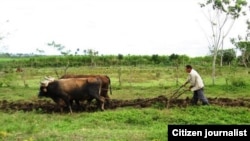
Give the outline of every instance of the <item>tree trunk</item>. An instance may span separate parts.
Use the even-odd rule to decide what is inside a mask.
[[[222,52],[220,60],[220,65],[222,68],[223,64],[223,52]]]
[[[216,63],[217,53],[214,53],[213,57],[212,68],[212,85],[215,85],[215,81],[216,69]]]
[[[221,43],[221,53],[220,64],[221,68],[223,65],[223,61],[224,52],[223,48],[224,50],[223,45],[225,37],[223,37]]]
[[[247,68],[246,57],[246,51],[243,51],[242,57],[242,61],[245,67],[246,68]]]
[[[118,77],[119,85],[120,87],[122,82],[121,81],[121,74],[122,76],[121,68],[119,68],[118,71]]]

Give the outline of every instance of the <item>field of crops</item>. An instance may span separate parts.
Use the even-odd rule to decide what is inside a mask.
[[[95,67],[71,67],[67,69],[67,73],[72,74],[103,74],[108,75],[111,79],[112,92],[110,105],[106,105],[105,111],[98,110],[94,100],[90,109],[78,109],[73,106],[73,114],[69,114],[68,109],[64,109],[64,112],[60,112],[55,103],[50,98],[38,98],[37,95],[39,90],[40,82],[45,76],[49,76],[57,78],[64,74],[65,68],[48,68],[22,68],[23,72],[17,72],[14,70],[7,72],[1,72],[0,85],[0,111],[1,115],[0,140],[41,141],[68,140],[77,141],[81,140],[116,141],[136,140],[153,141],[163,141],[167,140],[167,124],[250,124],[250,114],[249,110],[250,106],[250,82],[248,70],[244,68],[233,69],[229,67],[222,67],[217,70],[216,84],[212,86],[212,81],[210,76],[211,70],[205,67],[196,67],[205,81],[205,94],[208,98],[211,106],[194,106],[190,105],[190,100],[193,92],[187,91],[177,98],[170,101],[170,97],[187,78],[184,66],[177,68],[173,67],[145,66],[107,67]],[[85,106],[84,102],[81,106]]]

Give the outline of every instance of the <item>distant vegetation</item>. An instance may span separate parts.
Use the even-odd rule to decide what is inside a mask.
[[[159,55],[155,54],[151,55],[124,55],[120,54],[116,55],[98,55],[94,56],[88,55],[60,55],[56,56],[36,55],[14,54],[16,55],[10,54],[0,54],[0,68],[2,69],[6,67],[10,68],[25,67],[62,67],[68,65],[73,67],[80,66],[132,66],[149,65],[172,66],[176,66],[186,64],[194,64],[205,65],[210,66],[212,61],[212,56],[196,57],[190,57],[186,55],[170,54],[172,55]],[[234,64],[235,65],[242,65],[241,60],[240,62],[240,57],[236,58],[235,52],[228,51],[224,53],[223,64],[228,65]],[[220,60],[218,59],[217,63],[219,64]]]

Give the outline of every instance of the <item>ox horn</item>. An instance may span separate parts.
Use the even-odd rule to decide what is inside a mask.
[[[46,77],[48,76],[44,77],[44,80],[40,82],[41,86],[46,87],[47,87],[49,83],[55,80],[53,77]]]
[[[54,81],[56,79],[52,77],[47,77],[46,75],[45,80],[46,80],[50,82]]]
[[[46,87],[48,86],[49,82],[48,80],[44,80],[40,82],[41,86]]]

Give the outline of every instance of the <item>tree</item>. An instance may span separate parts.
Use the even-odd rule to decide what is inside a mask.
[[[56,44],[55,41],[50,42],[52,43],[47,43],[48,46],[51,46],[57,49],[61,54],[65,56],[69,55],[71,51],[69,50],[64,51],[65,48],[66,47],[60,44]],[[64,74],[66,74],[67,70],[68,70],[70,62],[69,61],[68,59],[67,61],[67,65],[66,63],[64,70],[63,68]],[[56,68],[55,67],[55,72],[58,78],[60,77]]]
[[[93,49],[86,49],[88,50],[84,50],[84,54],[89,56],[91,61],[91,66],[96,66],[95,59],[97,55],[98,57],[98,51],[96,51]]]
[[[158,54],[153,54],[151,58],[152,62],[155,64],[159,64],[160,63],[160,59]]]
[[[174,54],[174,53],[170,55],[169,58],[170,62],[176,66],[178,66],[179,62],[179,55],[178,54]]]
[[[118,54],[117,58],[118,58],[120,66],[121,64],[121,60],[123,59],[123,55],[122,54]]]
[[[241,56],[239,57],[243,64],[247,69],[248,65],[247,63],[249,63],[250,55],[250,20],[249,18],[246,22],[246,33],[245,38],[242,38],[239,34],[237,39],[233,38],[231,39],[231,43],[235,45],[237,49],[239,49],[241,52]]]
[[[222,63],[225,64],[230,65],[232,62],[236,57],[236,53],[234,49],[225,49],[223,50],[219,50],[218,52],[218,56],[221,58],[222,55]],[[221,62],[221,59],[220,60]]]
[[[176,66],[179,66],[180,64],[184,64],[189,61],[190,58],[186,55],[171,54],[169,57],[169,61]]]
[[[52,46],[53,47],[63,55],[65,56],[70,54],[71,50],[66,50],[65,52],[64,48],[65,50],[65,46],[60,44],[56,44],[55,41],[51,41],[53,42],[47,44],[48,46]]]
[[[46,52],[44,50],[40,49],[37,48],[36,51],[38,54],[44,54]]]
[[[212,58],[213,56],[212,67],[212,81],[213,85],[215,84],[216,66],[216,62],[217,58],[218,50],[223,50],[223,47],[224,41],[228,34],[232,28],[236,19],[243,15],[247,15],[246,14],[245,10],[244,12],[242,8],[247,6],[247,1],[245,0],[205,0],[205,3],[199,3],[200,7],[208,10],[207,15],[204,11],[204,14],[208,21],[211,28],[211,33],[205,35],[209,44],[209,49],[213,51]]]
[[[248,65],[249,61],[250,63],[250,41],[242,41],[238,42],[235,44],[237,48],[241,51],[241,60],[243,64],[247,69]]]
[[[78,47],[75,52],[75,55],[79,54],[77,53],[81,51],[80,50]]]

